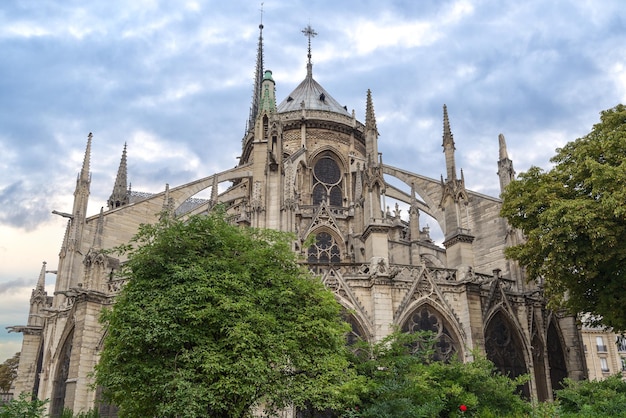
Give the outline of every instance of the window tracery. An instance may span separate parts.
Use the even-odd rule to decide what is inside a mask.
[[[308,255],[307,259],[308,263],[317,264],[339,263],[341,260],[341,254],[339,246],[333,236],[327,232],[318,232],[315,237],[315,243],[310,246],[308,250]]]
[[[322,157],[318,159],[313,168],[313,176],[312,203],[315,205],[327,200],[331,206],[342,206],[342,200],[343,196],[342,189],[342,173],[339,165],[330,153],[325,153]]]
[[[436,341],[435,346],[434,361],[440,361],[449,362],[453,357],[458,355],[457,343],[453,337],[445,320],[439,313],[427,305],[423,305],[411,314],[402,327],[402,331],[410,333],[421,331],[431,331],[435,336]],[[416,350],[422,347],[415,347]]]

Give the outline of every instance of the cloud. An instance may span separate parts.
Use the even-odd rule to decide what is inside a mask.
[[[259,6],[240,0],[220,3],[188,0],[183,2],[96,0],[85,2],[8,2],[0,15],[0,110],[0,259],[0,283],[27,277],[35,284],[41,260],[55,261],[66,222],[50,215],[51,210],[71,211],[76,176],[83,161],[87,133],[93,132],[89,215],[96,214],[111,193],[124,143],[128,143],[128,175],[134,191],[161,192],[167,182],[171,187],[236,166],[250,106],[260,17]],[[272,70],[279,102],[306,77],[307,41],[300,30],[310,22],[319,35],[312,40],[313,75],[334,98],[364,119],[366,90],[372,90],[380,137],[379,148],[386,163],[437,179],[446,170],[441,145],[443,103],[447,104],[457,149],[456,162],[469,187],[497,197],[497,135],[503,132],[517,173],[536,165],[547,168],[555,148],[586,134],[599,119],[599,112],[626,100],[626,47],[623,41],[626,13],[621,1],[585,2],[531,0],[523,2],[486,0],[360,1],[357,8],[354,2],[292,0],[288,2],[271,0],[264,3],[264,66]]]
[[[48,218],[50,213],[44,191],[41,187],[32,186],[22,181],[16,181],[0,190],[0,224],[8,225],[22,228],[28,232],[34,229]]]
[[[13,294],[19,291],[22,291],[26,287],[31,286],[32,288],[33,283],[27,280],[23,279],[14,279],[0,283],[0,295],[5,294]]]

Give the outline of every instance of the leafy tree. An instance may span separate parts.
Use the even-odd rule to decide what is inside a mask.
[[[20,353],[18,352],[12,357],[6,360],[0,366],[0,390],[5,393],[9,392],[14,381],[17,376],[17,371],[19,364]]]
[[[360,406],[351,408],[344,416],[367,418],[452,417],[468,416],[487,417],[520,417],[530,412],[531,406],[516,393],[517,386],[525,381],[526,377],[511,379],[496,372],[493,364],[485,358],[477,355],[473,362],[463,363],[458,360],[447,363],[432,360],[434,342],[430,333],[417,333],[413,334],[395,333],[380,342],[372,345],[367,349],[358,350],[353,361],[360,375],[367,376],[367,384],[361,396]]]
[[[620,331],[626,330],[626,292],[624,287],[626,283],[626,200],[626,107],[620,104],[614,108],[601,112],[601,122],[595,125],[589,134],[565,145],[551,160],[555,165],[549,172],[533,166],[508,186],[503,194],[502,214],[512,226],[521,230],[527,239],[524,243],[507,249],[507,256],[517,260],[526,268],[530,278],[544,278],[546,295],[550,298],[551,306],[565,308],[571,313],[589,312],[592,325],[599,322]]]
[[[49,402],[46,400],[32,399],[32,395],[30,393],[22,392],[17,399],[13,399],[0,407],[0,418],[42,418],[44,415],[45,405]]]
[[[558,401],[563,418],[577,417],[598,418],[623,417],[626,410],[626,383],[620,374],[618,374],[599,381],[574,381],[570,379],[565,379],[564,384],[564,388],[556,392]]]
[[[120,416],[195,417],[199,416],[248,417],[255,406],[274,411],[289,404],[301,407],[307,403],[320,410],[337,407],[345,402],[343,386],[352,383],[344,336],[349,328],[340,318],[341,309],[331,293],[301,268],[291,247],[289,236],[275,231],[241,228],[228,224],[222,213],[206,216],[196,216],[184,221],[164,218],[157,225],[143,225],[127,250],[129,257],[122,273],[130,279],[111,309],[102,314],[107,333],[100,361],[96,368],[96,383],[104,388],[105,396],[120,408]]]

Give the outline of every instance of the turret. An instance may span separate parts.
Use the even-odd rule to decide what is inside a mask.
[[[30,301],[30,308],[28,320],[28,326],[43,326],[43,309],[48,307],[48,298],[45,286],[46,262],[44,261],[42,265],[37,283],[35,289],[32,290]]]

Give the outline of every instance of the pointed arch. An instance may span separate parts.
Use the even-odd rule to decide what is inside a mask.
[[[400,329],[404,332],[412,333],[419,331],[430,331],[434,333],[436,338],[435,351],[435,360],[448,362],[454,358],[462,359],[462,347],[458,331],[454,328],[452,321],[429,301],[424,301],[415,305],[403,319],[400,323]]]
[[[545,346],[542,338],[540,337],[539,332],[535,332],[532,338],[531,345],[532,349],[531,351],[534,374],[534,380],[537,394],[537,398],[541,403],[549,399],[548,385],[546,377]],[[533,327],[536,331],[536,322]]]
[[[312,167],[311,176],[311,204],[316,205],[326,202],[331,206],[344,206],[345,188],[345,177],[347,162],[335,152],[330,149],[324,149],[312,156],[310,166]]]
[[[340,263],[346,253],[345,244],[339,233],[336,230],[325,225],[323,225],[311,231],[308,236],[315,236],[315,241],[307,248],[307,262],[310,264],[320,264],[327,265],[329,264]]]
[[[65,398],[67,386],[67,382],[69,375],[70,363],[73,345],[74,327],[71,328],[65,339],[60,351],[58,353],[57,364],[53,380],[52,397],[51,401],[50,414],[52,417],[56,417],[60,416],[65,406]]]
[[[371,341],[374,334],[370,320],[367,312],[363,305],[353,292],[348,284],[344,280],[341,272],[331,267],[323,275],[321,280],[325,287],[333,292],[336,299],[344,309],[342,314],[346,320],[352,327],[352,332],[367,341]]]
[[[560,331],[555,320],[551,320],[547,330],[547,339],[548,360],[550,372],[550,377],[553,394],[557,390],[562,389],[562,382],[568,375],[567,364],[564,349],[565,345]]]
[[[528,373],[528,367],[525,358],[526,351],[524,341],[518,329],[515,325],[515,321],[512,320],[504,309],[497,309],[489,319],[485,328],[485,349],[487,358],[494,363],[495,367],[503,374],[513,378]],[[526,397],[530,399],[530,389],[528,383],[517,389]]]

